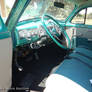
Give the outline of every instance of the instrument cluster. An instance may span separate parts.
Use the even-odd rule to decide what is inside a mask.
[[[26,45],[28,41],[30,43],[30,47],[33,49],[37,49],[43,46],[45,46],[45,45],[50,43],[51,41],[52,43],[52,40],[47,33],[43,26],[44,25],[40,25],[38,26],[36,27],[38,28],[34,28],[26,29],[18,30],[19,37],[19,41],[22,42],[24,41],[21,41],[25,39],[26,40],[25,43]],[[56,35],[60,35],[61,33],[60,27],[59,29],[58,26],[54,25],[50,25],[48,26],[47,27],[49,31],[53,36]]]

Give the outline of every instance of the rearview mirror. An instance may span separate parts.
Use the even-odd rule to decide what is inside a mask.
[[[64,4],[60,2],[54,2],[54,6],[55,6],[59,8],[64,8]]]

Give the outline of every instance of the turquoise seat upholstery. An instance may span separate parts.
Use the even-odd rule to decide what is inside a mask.
[[[62,62],[64,63],[61,63],[57,69],[54,73],[54,74],[58,74],[66,77],[75,82],[79,85],[84,88],[89,92],[92,92],[92,83],[89,81],[92,80],[92,52],[91,50],[80,47],[78,48],[76,48],[73,53],[72,53],[68,56],[71,58],[67,59],[66,59]]]
[[[92,67],[92,59],[86,57],[77,53],[73,53],[68,56],[75,59],[78,61],[83,62],[81,63],[86,64],[86,66],[90,67],[91,69]]]
[[[87,48],[84,48],[81,47],[77,48],[73,51],[76,52],[77,52],[82,55],[86,56],[86,57],[91,59],[92,61],[92,50],[91,50]]]

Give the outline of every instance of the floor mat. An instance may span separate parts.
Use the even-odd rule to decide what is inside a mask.
[[[29,59],[30,61],[31,62],[26,62],[26,60],[23,61],[23,65],[24,69],[22,72],[14,72],[13,75],[13,86],[22,87],[28,87],[32,90],[40,91],[40,92],[44,89],[45,85],[46,78],[48,77],[53,68],[54,68],[60,64],[64,58],[64,55],[65,57],[67,51],[60,48],[55,45],[51,45],[49,46],[43,47],[37,50],[35,50],[36,54],[36,55],[38,59],[34,58],[33,60]],[[29,55],[28,58],[32,56],[30,55]]]

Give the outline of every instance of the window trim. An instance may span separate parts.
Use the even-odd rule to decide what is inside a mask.
[[[83,8],[83,9],[79,10],[73,17],[70,22],[73,24],[85,24],[86,22],[87,12],[87,8]],[[83,19],[83,23],[72,23],[72,21],[79,12],[83,10],[84,9],[85,11],[84,18]]]
[[[76,10],[72,15],[67,21],[68,23],[75,24],[71,22],[73,19],[77,14],[77,13],[86,8],[88,8],[92,7],[91,3],[90,5],[85,6],[84,4],[84,6],[79,8],[77,6]],[[90,26],[92,26],[92,25],[85,24],[85,25]],[[76,22],[76,24],[77,24],[77,23]],[[82,25],[82,24],[81,23],[81,25]]]

